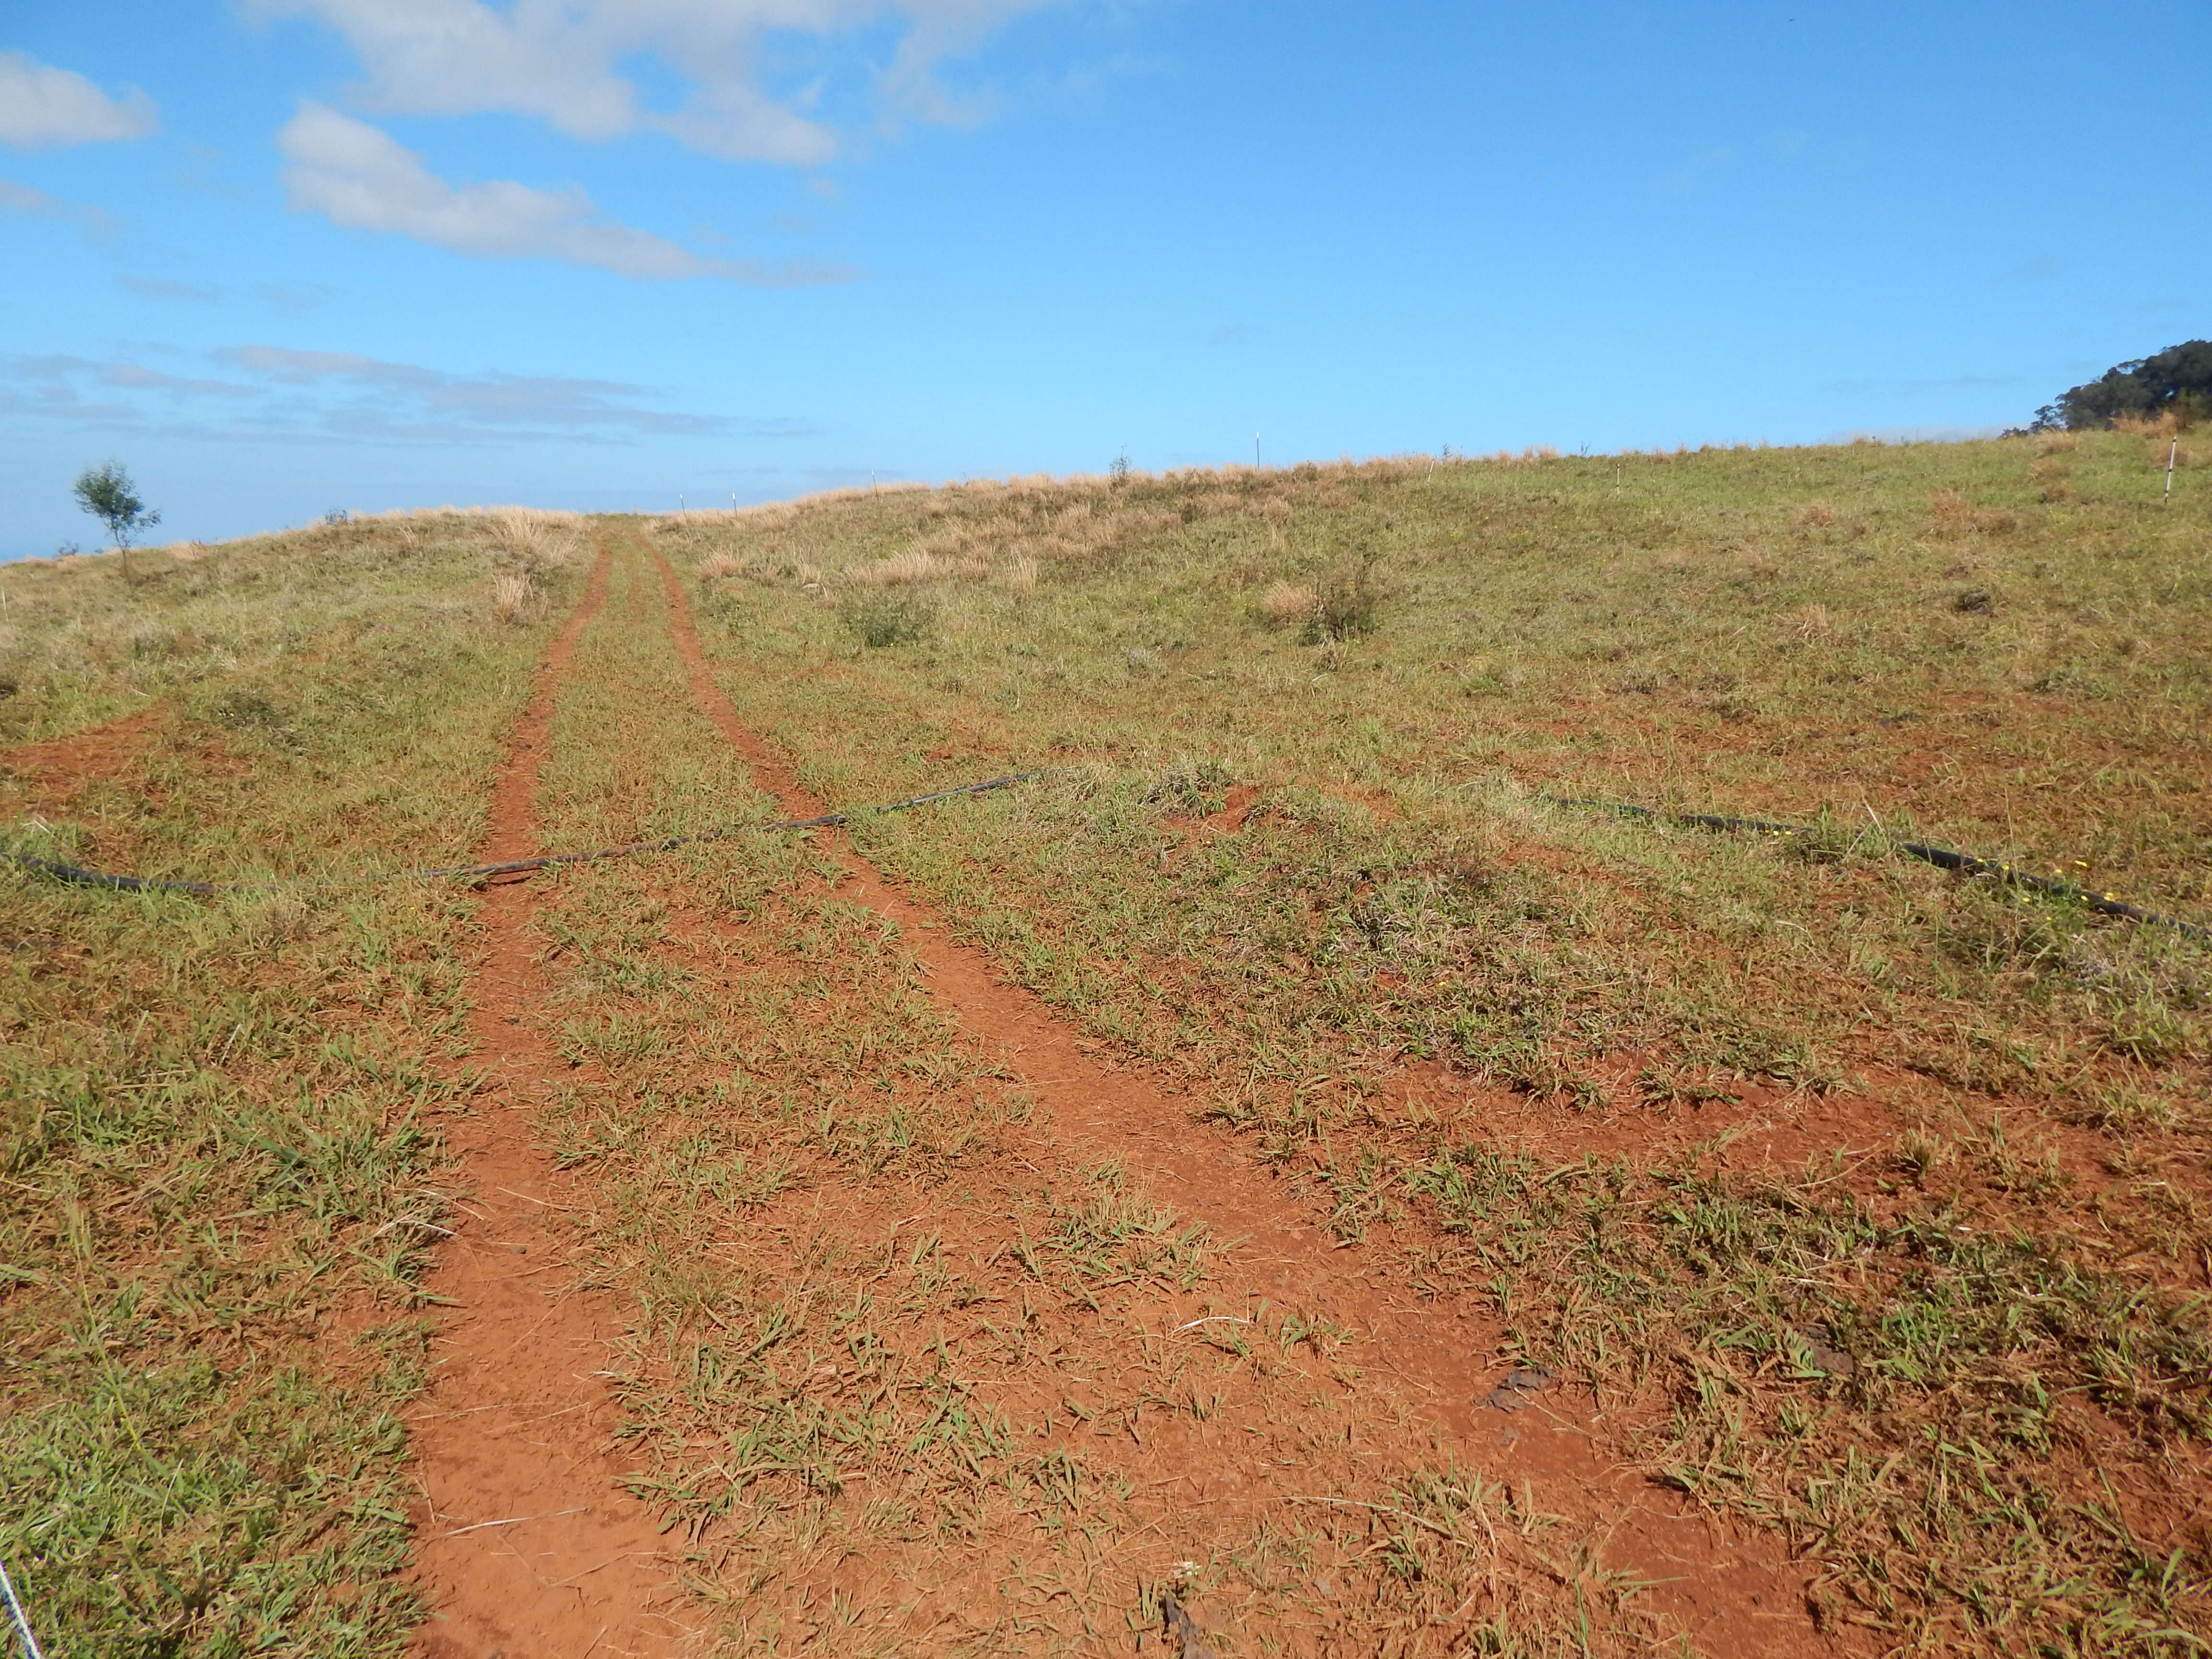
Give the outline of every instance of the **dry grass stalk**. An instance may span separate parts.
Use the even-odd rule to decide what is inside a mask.
[[[1280,627],[1302,623],[1314,612],[1317,601],[1317,595],[1312,587],[1279,581],[1261,598],[1258,607],[1261,615],[1270,625]]]
[[[1821,501],[1814,501],[1807,503],[1799,509],[1796,520],[1799,527],[1809,529],[1828,527],[1835,522],[1836,514],[1830,504]]]
[[[492,616],[495,621],[507,624],[519,624],[524,621],[531,601],[535,595],[535,585],[528,574],[518,572],[502,572],[494,577],[492,590]]]
[[[711,580],[743,575],[746,568],[745,561],[728,550],[717,550],[708,555],[699,562],[697,570],[702,578]]]
[[[889,556],[871,564],[857,567],[846,573],[846,580],[858,586],[894,586],[916,584],[939,580],[951,574],[951,568],[933,553],[918,548]]]
[[[2127,435],[2165,439],[2171,439],[2189,429],[2191,423],[2185,411],[2166,408],[2154,416],[2124,416],[2115,417],[2112,429]]]

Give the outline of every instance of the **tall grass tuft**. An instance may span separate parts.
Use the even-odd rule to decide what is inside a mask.
[[[1313,615],[1317,606],[1317,597],[1313,588],[1288,582],[1279,582],[1268,589],[1260,600],[1257,608],[1261,620],[1269,626],[1282,628],[1302,623]]]

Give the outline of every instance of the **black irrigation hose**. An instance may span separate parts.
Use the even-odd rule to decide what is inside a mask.
[[[1047,775],[1044,769],[1008,775],[872,808],[857,809],[856,814],[834,812],[814,817],[708,831],[587,851],[551,854],[522,860],[315,881],[305,878],[222,883],[164,879],[100,872],[11,851],[4,855],[14,863],[66,883],[113,890],[177,893],[195,896],[296,887],[329,888],[445,878],[482,878],[527,872],[564,865],[662,852],[750,833],[773,833],[844,826],[856,815],[882,816],[956,798],[999,790]]]
[[[1897,851],[1942,869],[1966,876],[1990,876],[2008,885],[2075,902],[2093,912],[2170,928],[2194,939],[2212,939],[2212,928],[2141,908],[2111,894],[2094,891],[2058,878],[2042,876],[2012,864],[1925,843],[1903,842],[1893,843]],[[1537,799],[1551,805],[1602,811],[1626,817],[1669,822],[1715,830],[1742,830],[1797,838],[1821,833],[1813,826],[1701,813],[1674,812],[1627,804],[1540,795]]]

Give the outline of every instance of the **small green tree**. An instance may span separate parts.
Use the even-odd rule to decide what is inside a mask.
[[[82,509],[105,522],[117,550],[124,556],[124,570],[127,580],[130,574],[128,552],[141,532],[161,523],[161,513],[149,509],[136,492],[134,482],[119,462],[111,460],[97,467],[87,468],[75,481],[74,494]]]

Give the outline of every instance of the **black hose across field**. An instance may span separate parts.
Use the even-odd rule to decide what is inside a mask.
[[[323,888],[449,878],[479,880],[571,864],[668,851],[748,833],[779,833],[847,825],[855,815],[876,816],[901,811],[956,798],[1000,790],[1048,775],[1041,769],[1011,774],[848,813],[836,813],[520,860],[323,879],[299,878],[228,883],[167,879],[96,871],[14,851],[3,855],[18,866],[69,884],[113,890],[158,892],[197,896],[302,886]],[[2061,878],[2038,874],[2008,862],[1917,842],[1893,842],[1896,851],[1939,868],[1965,876],[1988,876],[2016,888],[2078,904],[2094,913],[2166,927],[2198,939],[2212,939],[2212,929],[2147,910],[2108,893],[2094,891]],[[1713,814],[1670,811],[1629,804],[1540,795],[1543,804],[1710,829],[1801,837],[1821,833],[1813,826]]]
[[[247,882],[173,880],[91,870],[21,853],[9,852],[4,855],[17,865],[66,883],[113,890],[158,892],[198,896],[294,887],[332,887],[449,878],[478,880],[497,876],[526,873],[559,866],[667,851],[749,833],[778,833],[847,825],[855,814],[835,812],[812,817],[708,831],[586,851],[556,854],[514,860],[321,879],[307,878]],[[905,811],[950,799],[1002,789],[1045,775],[1033,771],[1006,775],[856,811],[861,815],[876,816]]]
[[[2111,894],[2094,891],[2058,878],[2040,875],[2009,863],[1922,842],[1893,842],[1896,851],[1947,871],[1967,876],[1989,876],[2011,886],[2080,904],[2091,912],[2171,928],[2195,939],[2212,939],[2212,929],[2141,908]],[[1714,830],[1740,830],[1796,837],[1820,835],[1816,827],[1710,814],[1666,811],[1632,805],[1561,797],[1539,796],[1547,805],[1607,811],[1623,817],[1668,822]]]

